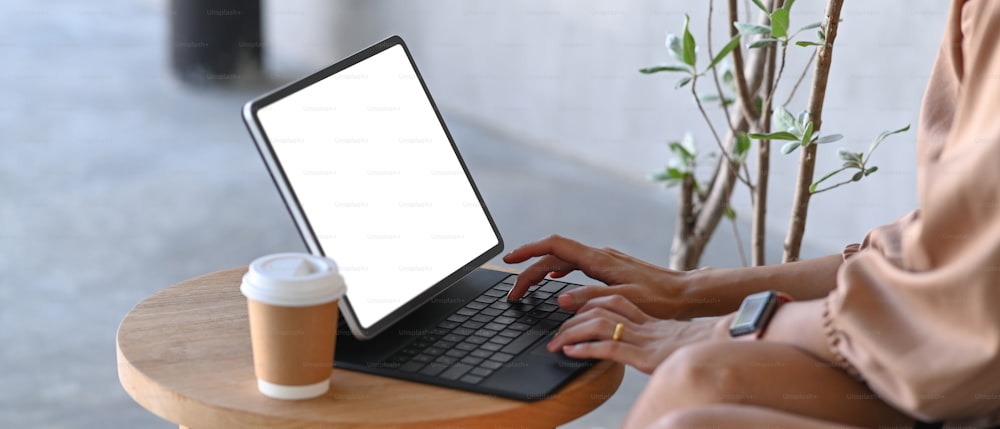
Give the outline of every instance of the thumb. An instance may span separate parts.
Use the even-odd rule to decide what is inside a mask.
[[[563,310],[575,312],[590,300],[595,298],[614,294],[615,291],[613,287],[598,286],[594,285],[580,287],[560,294],[556,301]]]

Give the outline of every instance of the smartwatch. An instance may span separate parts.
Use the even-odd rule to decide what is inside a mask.
[[[752,334],[755,338],[759,338],[780,305],[791,300],[787,295],[774,291],[767,291],[750,295],[745,298],[730,325],[729,332],[731,337],[740,337]]]

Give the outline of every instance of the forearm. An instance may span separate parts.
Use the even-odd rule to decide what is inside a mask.
[[[688,273],[686,285],[680,299],[684,304],[678,318],[687,319],[695,317],[714,316],[725,314],[736,310],[746,295],[767,290],[777,290],[788,294],[800,301],[820,298],[826,296],[836,285],[836,273],[843,260],[840,254],[790,263],[748,268],[718,269],[705,269]]]

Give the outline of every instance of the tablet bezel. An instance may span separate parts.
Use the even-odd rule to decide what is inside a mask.
[[[348,285],[348,294],[339,304],[341,314],[355,337],[362,340],[371,338],[384,331],[415,310],[428,302],[503,250],[504,244],[498,229],[434,101],[406,45],[400,36],[394,35],[323,69],[259,97],[245,104],[242,111],[243,120],[272,179],[308,250],[315,255],[324,255],[322,247],[310,224],[257,116],[259,110],[305,88],[397,45],[402,48],[447,139],[493,231],[497,244],[471,260],[446,277],[367,328],[361,326],[350,301],[350,285]]]

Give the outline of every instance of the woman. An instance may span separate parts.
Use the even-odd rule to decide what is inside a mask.
[[[891,224],[871,230],[860,245],[848,246],[843,254],[776,266],[676,272],[648,264],[611,249],[597,249],[557,236],[526,245],[504,256],[508,264],[541,258],[525,270],[508,296],[514,301],[545,276],[559,277],[577,269],[610,287],[587,286],[558,297],[561,307],[577,311],[548,345],[572,357],[613,359],[654,375],[625,422],[627,428],[762,427],[818,428],[867,427],[935,427],[918,421],[943,421],[964,427],[985,427],[1000,424],[1000,0],[953,0],[946,32],[924,99],[918,134],[918,178],[920,208]],[[767,317],[746,310],[734,313],[748,295],[770,290],[792,298]],[[750,336],[733,329],[733,319],[754,314]],[[719,316],[695,321],[682,320],[705,316]]]

